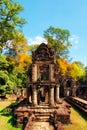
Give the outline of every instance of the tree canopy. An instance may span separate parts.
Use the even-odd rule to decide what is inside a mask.
[[[52,26],[51,26],[46,30],[44,32],[44,37],[47,39],[48,43],[48,47],[49,45],[52,49],[53,47],[56,52],[58,57],[61,56],[65,56],[66,57],[68,53],[69,49],[69,48],[71,45],[71,43],[69,41],[70,32],[68,30],[59,28],[56,28]]]
[[[23,11],[23,8],[21,4],[17,2],[16,2],[13,0],[0,0],[0,31],[1,29],[0,34],[0,47],[1,53],[4,46],[8,46],[8,42],[9,44],[8,40],[13,40],[14,38],[14,36],[17,30],[21,29],[22,25],[26,23],[26,20],[23,18],[19,17],[19,13]]]
[[[85,70],[83,64],[80,62],[75,62],[75,61],[70,64],[68,61],[63,58],[59,58],[58,57],[57,62],[59,69],[59,71],[60,75],[65,76],[71,76],[76,80],[77,80],[85,76]]]
[[[23,11],[23,6],[19,3],[13,0],[0,0],[0,93],[2,90],[2,93],[11,93],[15,86],[19,88],[24,86],[25,84],[26,79],[27,75],[26,74],[27,68],[31,62],[31,56],[27,53],[29,49],[29,47],[27,43],[27,41],[23,33],[22,32],[22,27],[26,22],[26,20],[25,19],[20,17],[19,14],[20,13]]]

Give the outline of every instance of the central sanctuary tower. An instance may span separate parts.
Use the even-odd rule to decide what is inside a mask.
[[[56,58],[55,51],[47,46],[46,44],[42,43],[36,50],[32,52],[32,64],[29,68],[28,75],[28,79],[26,83],[26,88],[25,99],[21,101],[16,109],[15,109],[16,123],[17,126],[22,125],[24,130],[34,130],[38,129],[43,130],[42,125],[40,124],[47,123],[50,125],[46,126],[45,124],[44,129],[45,130],[51,130],[49,129],[55,130],[59,130],[60,126],[62,127],[61,122],[62,124],[66,124],[70,123],[70,105],[66,103],[62,98],[61,100],[59,95],[60,87],[60,86],[58,74],[58,67],[56,63]],[[42,122],[40,123],[38,124],[38,122]],[[63,130],[63,128],[60,129]],[[37,125],[35,125],[36,123]]]

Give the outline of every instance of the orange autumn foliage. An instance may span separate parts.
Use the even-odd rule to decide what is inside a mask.
[[[85,73],[84,70],[84,66],[83,68],[80,64],[79,66],[79,62],[74,62],[70,64],[71,63],[67,63],[69,62],[63,58],[59,58],[58,60],[57,58],[57,62],[59,70],[60,75],[64,76],[62,75],[66,76],[64,75],[71,76],[75,79],[77,79],[81,77],[82,75],[83,77]]]
[[[23,68],[27,67],[31,64],[32,60],[30,55],[26,53],[22,53],[24,54],[19,54],[18,57],[18,67],[22,69]]]
[[[59,69],[59,71],[61,75],[66,75],[67,69],[67,68],[69,65],[69,63],[65,60],[63,58],[59,58],[58,60],[57,58],[57,62]]]

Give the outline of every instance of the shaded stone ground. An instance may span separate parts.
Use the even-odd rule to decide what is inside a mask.
[[[54,130],[54,127],[53,126],[48,123],[50,122],[33,122],[32,125],[31,129],[34,130]]]

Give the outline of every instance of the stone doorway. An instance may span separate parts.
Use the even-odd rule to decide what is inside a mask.
[[[48,123],[50,122],[32,122],[32,124],[31,129],[34,130],[54,130],[54,127],[53,126]]]
[[[38,100],[38,104],[47,104],[48,102],[48,91],[47,87],[49,86],[41,86],[40,90],[39,88],[38,91],[38,95],[37,93]]]

